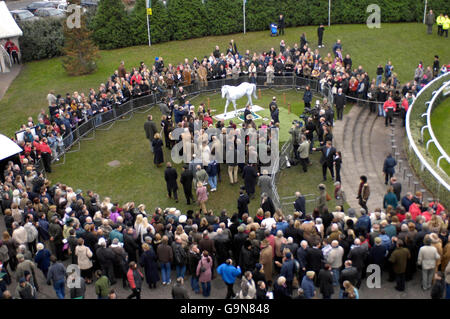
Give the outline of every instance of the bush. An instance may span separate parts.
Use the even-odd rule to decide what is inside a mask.
[[[63,23],[64,19],[40,19],[35,21],[21,22],[20,21],[19,26],[23,32],[23,36],[19,37],[19,42],[23,61],[28,61],[44,59],[62,55],[62,48],[64,44]]]
[[[121,0],[100,0],[95,16],[92,21],[90,27],[93,32],[93,38],[100,49],[111,49],[129,46],[133,44],[132,37],[130,37],[130,31],[133,27],[130,23],[130,19]]]
[[[171,40],[183,40],[193,38],[202,37],[208,34],[207,30],[208,30],[209,19],[207,18],[205,6],[203,5],[202,0],[169,0],[167,7],[169,15],[169,28],[166,32],[172,31]]]
[[[152,14],[149,18],[150,25],[151,41],[153,43],[157,43],[170,41],[170,36],[171,34],[168,13],[166,7],[159,1],[152,1]],[[131,25],[134,27],[131,29],[134,45],[141,45],[148,44],[148,36],[146,10],[146,0],[138,0],[130,15]]]

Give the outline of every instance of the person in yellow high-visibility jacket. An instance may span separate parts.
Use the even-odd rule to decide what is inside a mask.
[[[450,27],[450,19],[447,14],[446,16],[445,14],[445,19],[443,23],[443,33],[445,33],[445,37],[449,38],[448,37],[448,31]]]
[[[442,36],[443,34],[443,24],[445,20],[445,18],[442,12],[437,18],[436,21],[438,29],[438,36]]]

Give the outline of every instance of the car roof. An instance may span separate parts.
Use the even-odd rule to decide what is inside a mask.
[[[28,12],[32,13],[28,10],[24,9],[17,9],[13,10],[10,10],[11,13],[17,13]]]
[[[47,11],[52,10],[59,10],[59,9],[52,7],[44,7],[36,9],[41,11],[43,10]]]

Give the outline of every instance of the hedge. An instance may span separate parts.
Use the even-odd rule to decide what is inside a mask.
[[[242,0],[167,0],[165,7],[160,0],[152,0],[153,13],[150,17],[152,44],[174,40],[182,40],[213,35],[225,35],[243,31],[243,19]],[[98,8],[93,19],[89,19],[88,26],[93,32],[94,41],[102,49],[110,49],[135,45],[148,44],[145,0],[137,0],[135,7],[130,12],[126,11],[121,0],[100,0]],[[328,20],[328,0],[247,0],[246,9],[246,22],[247,31],[255,31],[268,30],[270,23],[277,22],[279,13],[285,14],[286,27],[327,24]],[[331,10],[331,24],[356,24],[365,23],[370,13],[366,12],[367,5],[376,4],[381,8],[381,22],[421,22],[423,18],[424,0],[333,0]],[[23,54],[26,61],[51,57],[62,53],[56,48],[61,45],[62,25],[49,26],[42,22],[38,22],[40,32],[27,27],[21,41],[27,48]],[[436,14],[450,12],[450,0],[429,0],[428,9],[433,9]],[[48,39],[42,34],[48,34],[57,41]],[[28,40],[33,45],[28,45]],[[46,29],[42,30],[45,24]]]
[[[50,58],[61,55],[64,44],[63,23],[64,19],[40,19],[40,20],[24,22],[18,24],[24,35],[19,38],[19,42],[22,60],[26,62],[29,61]]]

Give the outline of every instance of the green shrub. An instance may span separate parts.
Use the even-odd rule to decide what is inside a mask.
[[[92,21],[90,27],[93,32],[93,38],[100,49],[111,49],[129,46],[133,44],[133,40],[130,36],[130,30],[134,29],[130,23],[130,19],[121,0],[100,0],[95,16]]]
[[[35,21],[21,22],[20,21],[19,26],[23,32],[23,36],[19,37],[19,42],[23,61],[28,61],[44,59],[62,55],[62,48],[64,44],[63,23],[64,19],[40,19]]]

